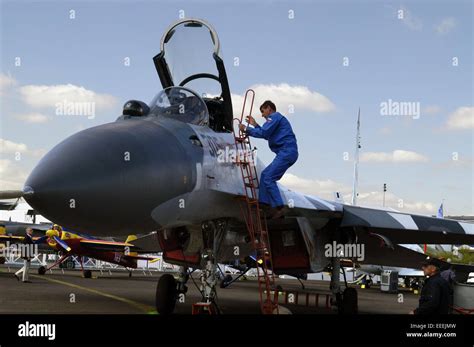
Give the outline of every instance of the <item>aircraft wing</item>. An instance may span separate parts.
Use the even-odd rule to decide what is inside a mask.
[[[0,221],[0,228],[4,228],[5,234],[20,235],[24,235],[26,227],[32,228],[34,232],[41,233],[41,235],[44,235],[44,232],[51,228],[51,223],[38,224],[8,221]]]
[[[136,239],[132,241],[134,246],[138,247],[140,250],[140,252],[147,253],[157,253],[162,251],[158,242],[156,232],[152,232],[152,233],[140,236]]]
[[[123,257],[127,258],[139,260],[155,261],[159,259],[159,257],[151,257],[135,255],[126,255]]]
[[[127,249],[131,252],[139,252],[142,250],[130,243],[120,242],[108,241],[97,239],[81,239],[79,244],[83,247],[99,251],[110,251],[123,252]]]
[[[356,228],[358,236],[362,233],[378,237],[380,240],[388,245],[393,244],[421,244],[425,243],[434,244],[471,244],[474,240],[474,224],[454,220],[437,218],[431,217],[363,207],[343,205],[343,214],[340,226]]]
[[[296,216],[306,217],[315,222],[324,218],[335,221],[334,225],[355,230],[358,236],[369,235],[378,237],[382,242],[390,245],[397,244],[474,244],[474,224],[460,221],[399,212],[394,210],[379,209],[367,207],[355,206],[325,200],[314,196],[306,195],[286,189],[282,189],[284,200],[293,202],[295,208],[288,208],[287,217]]]
[[[474,244],[474,224],[454,220],[437,218],[388,210],[348,205],[325,200],[312,196],[300,194],[296,192],[283,191],[287,201],[291,198],[295,204],[295,208],[289,208],[286,217],[306,217],[315,229],[324,228],[331,231],[340,228],[349,231],[357,236],[357,243],[364,244],[366,248],[363,263],[419,269],[420,263],[426,258],[425,254],[401,246],[401,244]],[[474,267],[468,267],[460,265],[456,266],[460,272],[473,271]]]
[[[399,272],[399,276],[404,277],[424,277],[423,271],[421,270],[412,269],[406,268],[402,268]]]
[[[414,251],[399,245],[394,245],[390,247],[386,245],[381,245],[380,240],[376,237],[369,235],[362,235],[357,242],[365,244],[364,260],[360,263],[371,264],[375,264],[385,266],[390,266],[408,268],[421,268],[421,262],[425,260],[427,256],[422,253]]]
[[[0,234],[0,244],[5,244],[8,242],[11,244],[18,244],[23,243],[24,237],[24,236]],[[50,248],[46,245],[39,242],[37,241],[41,241],[40,239],[44,237],[37,237],[37,236],[32,238],[35,243],[38,243],[39,250],[42,254],[43,253],[50,250]]]
[[[5,235],[0,235],[0,242],[20,243],[23,242],[24,237],[23,236]]]
[[[415,276],[420,275],[420,272],[413,269],[420,269],[422,261],[426,260],[427,255],[413,250],[403,246],[394,244],[390,245],[381,243],[380,237],[369,234],[361,234],[357,242],[364,244],[365,248],[365,258],[361,263],[405,268],[405,270],[412,269],[413,273],[411,274],[405,274],[399,273],[399,275],[408,276],[408,275]],[[474,270],[474,265],[458,264],[450,264],[459,276],[457,277],[462,278]],[[443,261],[441,261],[447,265],[450,265]]]

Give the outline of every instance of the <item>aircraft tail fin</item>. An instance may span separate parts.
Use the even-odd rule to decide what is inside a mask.
[[[127,239],[126,239],[125,243],[133,243],[131,242],[137,239],[137,236],[135,235],[128,235]]]
[[[127,239],[126,239],[125,243],[131,243],[138,238],[137,237],[136,235],[128,235]],[[138,253],[136,252],[130,252],[126,255],[128,255],[133,257],[138,255]]]

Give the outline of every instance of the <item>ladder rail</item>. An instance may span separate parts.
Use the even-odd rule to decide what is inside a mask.
[[[268,228],[264,211],[260,210],[257,194],[257,189],[259,185],[258,175],[251,145],[250,140],[243,131],[239,129],[237,135],[235,131],[235,124],[234,125],[234,136],[237,153],[241,151],[238,157],[237,163],[240,167],[244,188],[245,195],[242,200],[240,206],[243,217],[254,249],[257,255],[257,278],[259,289],[259,296],[262,313],[267,314],[278,313],[278,293],[275,289],[275,280],[269,240]],[[250,105],[250,116],[252,111],[255,97],[255,93],[251,88],[245,93],[241,116],[234,119],[233,123],[238,122],[238,124],[242,124],[249,95],[251,94]],[[271,292],[273,288],[274,293],[273,298]],[[243,160],[239,159],[243,156]]]

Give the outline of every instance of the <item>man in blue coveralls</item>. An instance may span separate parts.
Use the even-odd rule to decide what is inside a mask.
[[[276,181],[280,180],[288,168],[292,166],[296,161],[298,157],[298,151],[296,138],[289,122],[281,113],[277,112],[275,104],[271,101],[267,99],[260,107],[261,114],[267,120],[261,127],[252,116],[247,116],[247,122],[254,127],[247,127],[240,123],[240,130],[245,131],[247,135],[257,138],[263,138],[267,140],[270,148],[276,155],[275,159],[262,171],[260,179],[259,194],[259,202],[270,206],[278,210],[271,218],[280,218],[283,214],[283,210],[284,204],[281,197]]]

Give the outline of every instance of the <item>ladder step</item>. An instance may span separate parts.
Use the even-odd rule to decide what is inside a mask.
[[[246,208],[242,208],[243,217],[246,222],[246,227],[251,240],[251,244],[257,253],[257,273],[259,286],[261,313],[270,314],[276,311],[278,314],[278,302],[274,295],[270,295],[271,291],[275,292],[275,279],[273,269],[272,258],[270,252],[270,248],[269,235],[267,229],[267,224],[264,211],[260,209],[259,202],[256,196],[256,191],[259,185],[257,174],[252,155],[244,155],[244,157],[236,160],[236,164],[241,165],[241,172],[245,195],[244,200],[241,202],[247,204]],[[251,151],[252,149],[249,137],[243,137],[241,132],[234,133],[236,150]],[[240,121],[241,123],[243,117],[248,94],[251,93],[251,100],[250,113],[251,113],[255,95],[255,91],[249,90],[245,93],[244,104]]]

